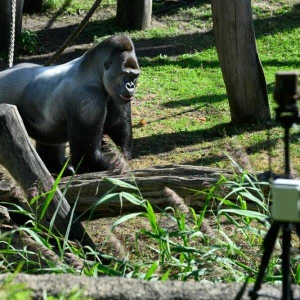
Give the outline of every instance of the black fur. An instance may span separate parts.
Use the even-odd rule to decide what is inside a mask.
[[[58,174],[65,162],[65,143],[69,142],[70,146],[71,162],[67,169],[66,175],[74,172],[73,166],[81,173],[105,170],[108,166],[100,149],[102,141],[103,134],[108,134],[113,141],[120,147],[127,159],[131,157],[132,132],[131,115],[131,101],[135,91],[137,81],[140,71],[132,42],[127,35],[117,35],[103,41],[79,58],[62,65],[48,67],[32,64],[20,64],[10,69],[0,72],[0,103],[13,104],[17,106],[29,135],[37,141],[37,151],[50,171]]]

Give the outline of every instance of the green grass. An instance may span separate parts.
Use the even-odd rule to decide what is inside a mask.
[[[82,10],[87,11],[91,8],[95,1],[93,0],[88,0],[84,1],[78,0],[45,0],[43,4],[44,8],[44,10],[55,10],[65,6],[65,11],[72,14],[77,13],[78,13],[78,10]],[[103,0],[101,4],[102,7],[116,5],[116,0]]]
[[[137,157],[133,162],[134,167],[150,165],[153,160],[158,164],[176,163],[210,165],[210,166],[227,167],[229,162],[224,155],[224,150],[235,156],[236,148],[241,148],[254,171],[263,171],[267,169],[268,145],[266,140],[267,134],[264,126],[255,125],[236,128],[230,124],[230,115],[226,93],[216,52],[209,35],[202,33],[203,29],[210,31],[212,23],[207,4],[203,4],[199,2],[197,6],[179,10],[174,18],[167,16],[160,19],[166,27],[154,28],[144,32],[129,32],[136,41],[149,38],[157,39],[158,43],[165,38],[176,47],[187,53],[191,52],[191,45],[195,46],[191,54],[169,55],[163,53],[159,56],[153,57],[139,57],[142,71],[136,102],[134,106],[134,123],[138,124],[141,119],[146,120],[146,126],[136,128],[134,132],[136,141],[135,146]],[[282,70],[300,70],[300,61],[299,57],[300,41],[299,5],[294,7],[291,2],[279,5],[277,1],[262,5],[261,1],[254,1],[253,5],[256,16],[255,25],[259,55],[262,62],[269,90],[269,97],[273,117],[275,105],[273,99],[273,92],[275,73]],[[283,168],[282,163],[282,146],[281,139],[283,135],[280,127],[271,129],[271,139],[274,171],[280,173]],[[292,131],[292,160],[295,172],[300,172],[299,156],[297,149],[297,128]],[[193,32],[201,32],[191,36],[184,34],[185,26],[174,26],[174,20],[189,20],[188,26],[193,26]],[[160,146],[159,150],[151,151],[158,142]],[[205,122],[198,119],[203,117],[207,118]],[[200,25],[195,21],[201,20]],[[202,36],[205,42],[201,42]]]

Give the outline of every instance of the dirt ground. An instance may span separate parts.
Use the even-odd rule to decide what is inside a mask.
[[[28,30],[38,35],[37,48],[34,54],[17,53],[14,63],[26,62],[30,62],[42,64],[46,62],[74,30],[83,18],[86,12],[79,12],[73,15],[67,14],[58,14],[54,11],[41,14],[23,15],[22,31]],[[97,32],[97,27],[104,22],[113,19],[116,13],[115,9],[110,7],[106,8],[100,7],[93,15],[86,26],[58,59],[55,63],[58,64],[66,62],[79,56],[89,49],[94,42],[94,37]],[[159,55],[162,49],[169,55],[181,54],[180,49],[166,39],[159,42],[153,38],[148,40],[141,40],[135,43],[136,52],[138,56],[144,56],[153,57]],[[165,7],[161,10],[156,12],[153,16],[151,25],[157,27],[165,25],[159,21],[159,16],[166,13],[171,9],[180,7],[182,5],[192,5],[196,0],[192,0],[180,1],[177,0],[173,1],[166,1]],[[7,67],[3,62],[0,62],[0,70]],[[187,32],[192,34],[194,32]]]

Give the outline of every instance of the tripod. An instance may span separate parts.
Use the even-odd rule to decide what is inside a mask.
[[[297,234],[300,238],[300,223],[295,223],[288,221],[282,221],[274,220],[274,221],[265,237],[263,244],[264,252],[262,258],[260,267],[256,281],[253,288],[249,293],[250,299],[255,300],[261,295],[259,292],[265,272],[267,268],[280,228],[282,228],[282,272],[283,276],[282,283],[282,300],[294,300],[293,295],[291,287],[290,264],[291,229],[291,225],[294,225]],[[298,109],[294,109],[291,116],[281,116],[282,111],[281,113],[280,109],[276,109],[276,120],[279,120],[282,124],[285,130],[284,140],[285,148],[285,178],[290,179],[289,143],[289,137],[290,139],[289,131],[291,127],[294,123],[299,123]]]
[[[294,123],[300,123],[300,119],[298,111],[298,107],[296,102],[298,98],[298,80],[299,74],[296,72],[278,72],[276,75],[276,81],[274,94],[274,98],[279,105],[276,109],[276,121],[280,122],[284,128],[285,162],[285,179],[277,179],[273,182],[272,191],[273,200],[272,213],[273,222],[264,240],[263,245],[264,250],[256,281],[253,288],[249,293],[250,300],[256,300],[260,296],[267,296],[259,292],[265,272],[269,263],[280,228],[282,228],[282,271],[283,275],[282,286],[282,296],[281,300],[294,300],[293,293],[291,287],[290,264],[291,230],[292,225],[295,227],[298,237],[300,237],[300,180],[290,180],[290,156],[289,151],[290,129]],[[247,280],[243,287],[235,299],[241,299],[246,288]]]

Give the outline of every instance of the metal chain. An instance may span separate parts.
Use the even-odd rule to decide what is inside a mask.
[[[15,33],[16,15],[16,0],[11,0],[11,19],[10,36],[9,53],[8,55],[9,67],[10,69],[13,65],[14,57],[15,37]]]

